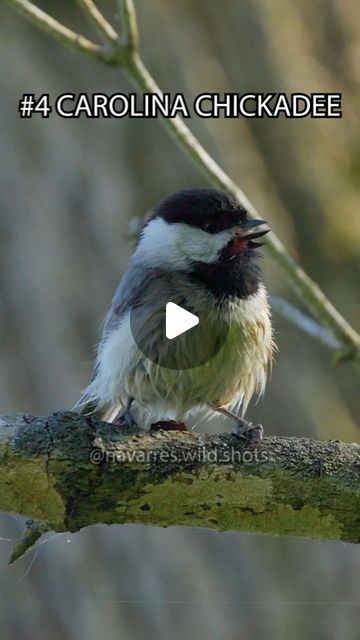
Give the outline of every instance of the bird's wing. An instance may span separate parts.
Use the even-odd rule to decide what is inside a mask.
[[[134,264],[129,266],[128,270],[126,271],[117,288],[113,298],[111,307],[105,318],[103,330],[102,341],[106,338],[110,332],[118,327],[123,315],[129,311],[138,304],[143,302],[146,297],[146,292],[151,290],[151,286],[153,282],[161,282],[165,275],[163,269],[147,268]]]
[[[124,315],[132,309],[136,304],[143,303],[145,298],[150,298],[145,294],[151,290],[151,284],[156,281],[160,281],[164,277],[164,273],[161,269],[149,268],[147,269],[134,263],[130,263],[129,267],[123,276],[115,292],[110,309],[105,318],[103,327],[102,336],[98,346],[96,362],[92,374],[89,385],[85,388],[80,398],[74,406],[72,410],[82,413],[88,413],[93,411],[93,389],[96,384],[96,378],[100,367],[99,356],[101,350],[104,343],[113,330],[117,329]],[[154,304],[154,298],[150,301]]]

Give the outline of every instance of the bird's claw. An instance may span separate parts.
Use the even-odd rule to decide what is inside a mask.
[[[122,434],[126,434],[133,435],[138,433],[139,429],[137,424],[130,411],[124,411],[116,420],[113,425],[117,427],[121,430]]]
[[[264,434],[264,430],[261,424],[254,425],[249,422],[241,422],[236,425],[231,431],[232,435],[246,440],[250,443],[255,444],[260,444],[263,438]]]

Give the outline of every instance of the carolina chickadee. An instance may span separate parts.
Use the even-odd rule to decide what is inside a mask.
[[[233,196],[215,189],[198,189],[182,190],[163,201],[146,221],[127,270],[120,282],[105,320],[103,332],[97,351],[96,363],[92,380],[73,410],[85,414],[95,413],[102,420],[128,426],[136,424],[144,428],[160,420],[183,420],[186,413],[205,407],[226,415],[236,423],[234,433],[260,440],[263,433],[261,425],[254,426],[243,418],[249,402],[254,393],[263,394],[274,348],[268,300],[258,264],[258,239],[269,231],[264,221],[249,218],[246,211]],[[184,308],[206,318],[209,327],[226,326],[222,342],[213,352],[206,338],[197,340],[195,330],[184,333],[178,347],[164,337],[163,316],[159,311],[176,295]],[[165,353],[171,349],[172,367],[162,366],[143,353],[133,335],[131,315],[140,308],[144,319],[152,317],[144,340],[151,343],[152,352]]]

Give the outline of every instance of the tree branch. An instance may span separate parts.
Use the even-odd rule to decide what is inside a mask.
[[[360,445],[329,441],[322,442],[302,438],[268,437],[255,449],[230,434],[210,435],[188,432],[159,432],[135,437],[121,436],[114,426],[68,412],[60,412],[47,418],[15,414],[0,417],[0,511],[16,513],[32,519],[24,539],[13,554],[15,560],[46,530],[75,532],[86,526],[98,523],[138,523],[166,526],[204,527],[225,531],[235,530],[297,536],[360,543]]]
[[[139,43],[139,38],[136,15],[133,0],[116,0],[118,1],[122,30],[122,40],[123,46],[127,47],[130,52],[134,52],[138,47]]]
[[[123,37],[118,36],[117,41],[104,47],[100,47],[68,29],[26,0],[5,0],[12,6],[42,29],[48,32],[61,41],[104,62],[122,67],[135,87],[143,91],[162,95],[161,91],[141,60],[137,52],[138,42],[138,35],[135,10],[133,0],[118,0],[122,21]],[[318,286],[293,259],[277,236],[273,232],[268,238],[269,251],[284,273],[294,290],[316,319],[330,330],[343,347],[340,357],[360,361],[360,336],[333,306]],[[189,156],[213,185],[232,193],[253,217],[259,217],[257,210],[237,184],[229,177],[205,150],[180,117],[160,119],[183,151]],[[94,22],[94,3],[90,0],[81,2]],[[99,22],[99,12],[96,8],[97,22]],[[285,317],[290,317],[285,312]]]
[[[42,30],[48,33],[63,44],[67,45],[104,62],[109,62],[109,56],[112,57],[112,50],[108,51],[107,49],[96,44],[79,34],[71,30],[32,3],[28,0],[4,0],[9,4],[13,6],[16,11]]]
[[[333,350],[341,351],[341,344],[331,331],[323,327],[292,304],[280,296],[275,295],[271,295],[270,300],[272,309],[276,311],[305,333],[311,336],[329,348]]]
[[[100,36],[111,43],[118,43],[119,37],[117,33],[106,19],[98,9],[92,0],[77,0],[79,5],[89,20],[94,26]]]

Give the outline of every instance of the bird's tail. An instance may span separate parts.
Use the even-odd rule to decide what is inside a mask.
[[[104,405],[94,392],[94,390],[91,383],[84,391],[79,399],[72,408],[72,411],[81,415],[95,415],[100,420],[108,422],[113,422],[122,409],[121,403],[115,401],[109,404]]]
[[[79,399],[72,408],[72,411],[81,415],[89,415],[96,412],[98,405],[97,399],[93,395],[90,390],[90,387],[84,390],[84,391]]]

